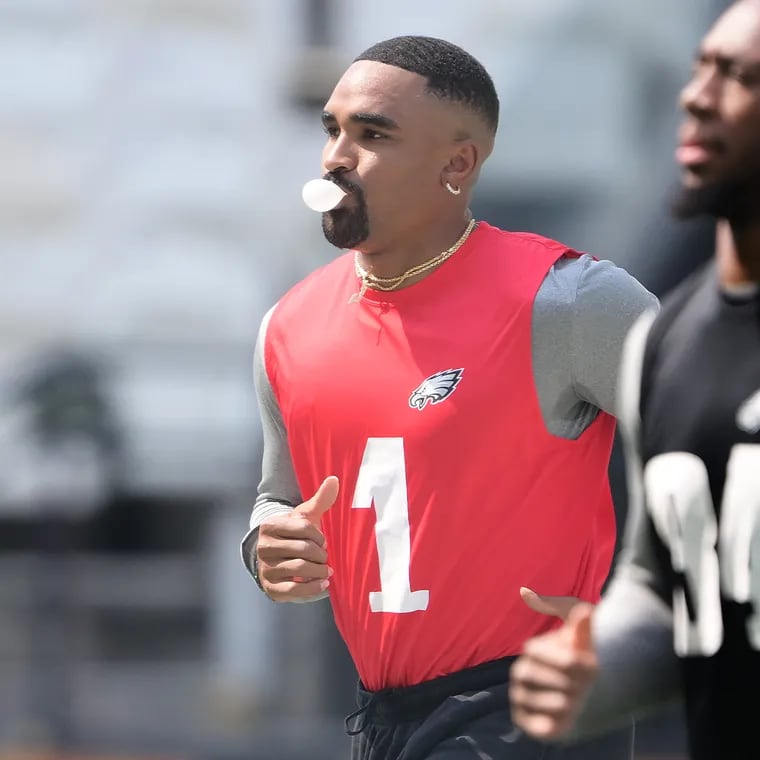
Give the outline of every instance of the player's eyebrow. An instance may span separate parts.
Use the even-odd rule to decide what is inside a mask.
[[[735,67],[753,76],[760,75],[760,60],[744,58],[736,56],[731,56],[708,50],[709,49],[701,48],[696,51],[694,58],[695,62],[702,63],[714,63],[723,73]]]
[[[358,112],[353,114],[349,117],[351,121],[355,123],[373,126],[392,131],[401,129],[398,123],[389,117],[382,114],[370,112]],[[333,125],[338,122],[335,115],[327,111],[323,111],[321,117],[322,122],[324,126]]]

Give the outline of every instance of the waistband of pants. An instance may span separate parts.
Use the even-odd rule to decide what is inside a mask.
[[[509,670],[517,656],[509,656],[455,672],[407,687],[390,688],[372,692],[365,689],[361,681],[357,688],[357,702],[360,708],[345,719],[347,734],[352,735],[360,732],[367,723],[387,725],[423,718],[431,712],[449,697],[467,692],[481,690],[507,683]],[[357,724],[352,727],[349,723],[355,719]]]

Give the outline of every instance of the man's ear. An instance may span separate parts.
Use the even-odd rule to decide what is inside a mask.
[[[442,186],[450,185],[455,188],[468,187],[472,185],[477,178],[479,167],[479,148],[473,141],[469,140],[465,142],[458,143],[447,164],[443,169],[441,175]]]

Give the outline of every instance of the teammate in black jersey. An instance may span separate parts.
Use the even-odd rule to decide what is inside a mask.
[[[710,264],[690,277],[664,300],[660,314],[641,319],[629,336],[623,362],[620,417],[627,446],[631,507],[625,548],[606,596],[595,610],[585,604],[574,605],[561,629],[530,641],[512,670],[510,690],[514,720],[526,731],[542,739],[598,731],[679,697],[685,705],[690,753],[695,760],[760,757],[757,722],[760,712],[760,295],[760,0],[738,0],[720,17],[704,39],[696,57],[692,79],[681,94],[685,114],[677,156],[683,178],[674,209],[683,218],[707,213],[717,219],[715,254]]]

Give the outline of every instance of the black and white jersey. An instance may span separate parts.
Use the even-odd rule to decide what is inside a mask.
[[[640,355],[640,382],[636,383],[631,441],[641,466],[628,477],[638,478],[642,512],[626,562],[639,564],[640,576],[672,607],[673,645],[679,658],[691,756],[697,760],[716,760],[730,756],[729,747],[753,747],[749,752],[760,756],[755,721],[760,715],[760,299],[757,295],[729,296],[721,292],[713,263],[688,279],[663,302],[662,309],[646,331]]]

